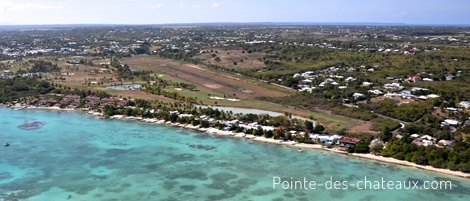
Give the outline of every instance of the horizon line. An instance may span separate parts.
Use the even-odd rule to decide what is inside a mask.
[[[127,24],[125,23],[121,24],[117,23],[86,23],[52,24],[0,24],[0,27],[13,26],[157,26],[180,25],[217,25],[224,24],[231,25],[229,24],[252,25],[352,25],[375,26],[424,26],[470,26],[470,24],[460,24],[438,23],[434,24],[428,23],[415,23],[393,22],[176,22],[174,23],[162,23],[148,24],[150,23],[143,24],[131,23]]]

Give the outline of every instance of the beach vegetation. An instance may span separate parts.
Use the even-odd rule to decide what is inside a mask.
[[[388,142],[385,148],[381,151],[381,155],[387,157],[391,157],[402,160],[407,160],[407,161],[422,165],[429,165],[433,167],[460,171],[465,172],[470,172],[470,144],[466,141],[456,141],[450,149],[444,148],[439,148],[435,146],[418,146],[414,144],[408,142],[408,138],[401,138],[403,139],[398,139]]]

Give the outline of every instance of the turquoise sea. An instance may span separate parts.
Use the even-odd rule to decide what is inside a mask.
[[[290,147],[254,142],[248,140],[217,136],[173,127],[122,120],[104,120],[75,112],[28,110],[15,111],[7,108],[0,108],[0,196],[0,200],[29,200],[33,201],[68,200],[95,200],[104,201],[121,200],[144,201],[153,200],[269,200],[281,201],[286,200],[434,200],[468,200],[470,193],[470,180],[385,163],[353,158],[317,150],[306,150],[302,152]],[[382,177],[386,180],[407,182],[405,186],[412,182],[418,182],[418,189],[398,190],[371,189],[361,190],[352,185],[364,180],[364,176],[369,181],[381,181]],[[302,180],[315,181],[318,186],[314,189],[283,189],[279,184],[273,190],[273,176],[283,181]],[[422,190],[424,181],[450,181],[453,189],[431,190]],[[335,181],[340,182],[339,189],[331,189]],[[10,142],[10,147],[3,146],[4,142]]]

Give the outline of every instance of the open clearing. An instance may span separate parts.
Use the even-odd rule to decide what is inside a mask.
[[[349,128],[348,131],[352,133],[365,133],[376,134],[379,132],[371,131],[371,129],[373,125],[371,121],[360,121],[359,123]]]
[[[199,86],[203,86],[219,93],[224,94],[230,97],[238,98],[244,100],[253,100],[257,97],[265,96],[270,97],[280,97],[290,94],[287,90],[279,88],[280,89],[275,90],[271,88],[267,88],[259,85],[267,84],[251,80],[245,80],[228,75],[223,73],[205,69],[192,64],[182,64],[177,62],[156,57],[146,56],[137,56],[139,57],[126,58],[123,62],[127,64],[132,68],[138,70],[151,70],[154,72],[169,75]]]
[[[203,53],[196,56],[193,58],[202,59],[206,63],[220,65],[226,68],[243,69],[252,69],[264,68],[267,66],[263,62],[258,59],[267,55],[265,53],[257,52],[248,53],[242,50],[241,48],[237,49],[227,49],[218,48],[212,49],[212,47],[208,47],[203,49],[208,53]],[[220,61],[215,61],[216,56],[220,58]],[[214,52],[209,52],[212,50]]]

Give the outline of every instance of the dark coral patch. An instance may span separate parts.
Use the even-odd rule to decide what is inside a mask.
[[[180,178],[188,179],[201,180],[207,180],[208,178],[207,174],[205,172],[199,171],[191,171],[189,172],[184,172],[180,173],[172,174],[166,176],[167,179],[174,180]]]
[[[194,191],[196,188],[196,186],[192,185],[182,185],[184,186],[180,186],[180,190],[181,189],[185,191]]]
[[[116,157],[123,154],[126,154],[132,150],[120,149],[110,149],[105,151],[107,152],[104,155],[103,153],[103,157],[109,158],[110,157]]]
[[[10,179],[14,177],[8,172],[0,172],[0,181],[3,180]]]
[[[190,148],[195,148],[201,150],[212,150],[216,148],[217,147],[206,145],[189,145]]]
[[[23,130],[35,130],[40,128],[45,125],[45,123],[38,121],[35,121],[31,122],[27,122],[23,124],[18,126],[18,128],[22,129]]]
[[[253,185],[257,183],[257,180],[249,178],[243,178],[238,180],[237,179],[237,183],[238,183],[245,186]]]

